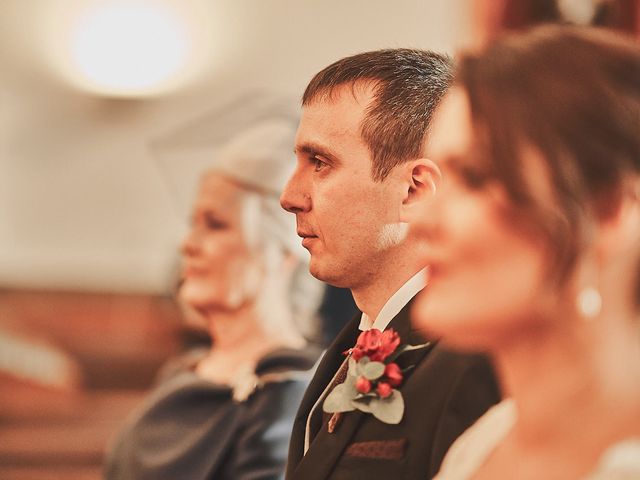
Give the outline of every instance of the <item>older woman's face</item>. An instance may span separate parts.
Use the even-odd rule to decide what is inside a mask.
[[[249,195],[234,183],[223,176],[210,173],[203,177],[193,210],[191,228],[182,245],[183,263],[183,283],[180,290],[180,298],[195,309],[202,310],[233,310],[254,298],[260,281],[260,269],[257,252],[253,251],[247,243],[247,233],[245,229],[251,227],[248,217],[251,213],[257,211],[257,206],[250,201],[256,199]]]
[[[477,159],[468,100],[464,91],[455,87],[444,101],[435,120],[430,146],[430,157],[441,166],[443,174],[442,184],[432,203],[425,206],[412,224],[413,232],[428,241],[429,247],[420,263],[430,267],[430,281],[414,305],[412,314],[415,325],[433,335],[441,336],[445,342],[465,348],[486,348],[506,335],[526,332],[534,323],[539,324],[540,317],[537,312],[543,299],[545,263],[544,248],[540,241],[526,235],[506,219],[505,208],[509,206],[504,191],[484,170],[483,166]]]

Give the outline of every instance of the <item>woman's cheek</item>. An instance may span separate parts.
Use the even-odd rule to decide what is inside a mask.
[[[229,308],[237,308],[243,304],[252,301],[257,297],[262,281],[262,277],[261,270],[248,253],[243,251],[237,251],[232,262],[227,259],[227,265],[225,277],[222,281],[221,287],[226,290],[226,297]]]

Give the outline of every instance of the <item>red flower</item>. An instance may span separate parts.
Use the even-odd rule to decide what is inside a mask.
[[[362,376],[360,376],[356,382],[356,390],[361,393],[364,394],[368,393],[371,389],[372,385],[370,381],[366,377]]]
[[[394,387],[398,387],[401,384],[403,377],[400,367],[395,363],[390,363],[386,365],[384,373],[390,385]]]
[[[362,357],[367,356],[372,361],[383,361],[400,345],[400,337],[392,328],[383,332],[377,329],[371,329],[361,333],[358,338],[355,346],[352,350],[352,357],[358,362]]]
[[[384,382],[379,382],[376,389],[377,392],[381,398],[386,398],[390,396],[393,390],[393,388],[388,383]]]

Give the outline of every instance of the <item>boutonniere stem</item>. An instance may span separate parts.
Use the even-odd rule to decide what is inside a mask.
[[[333,433],[342,419],[342,412],[336,412],[334,413],[333,413],[328,422],[328,433]]]

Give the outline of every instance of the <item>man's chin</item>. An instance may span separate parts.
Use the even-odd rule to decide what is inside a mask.
[[[313,255],[309,264],[309,271],[312,276],[319,280],[326,282],[325,277],[323,274],[322,268],[320,268],[314,260]]]
[[[328,273],[325,265],[319,260],[317,255],[312,254],[309,265],[309,273],[317,279],[330,284],[329,280],[331,277]]]
[[[310,274],[317,279],[332,286],[340,288],[350,288],[350,286],[344,277],[344,271],[340,272],[340,269],[333,269],[329,268],[325,265],[321,265],[312,258],[309,267]]]

